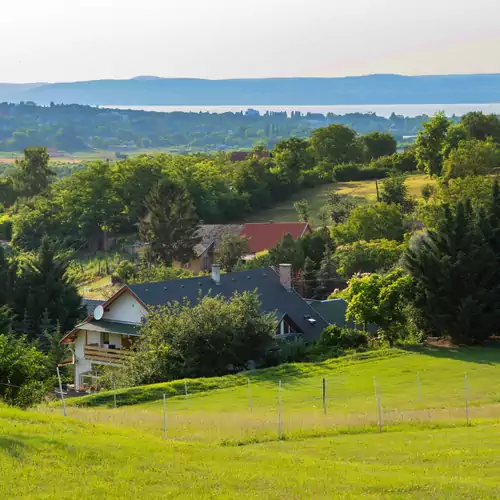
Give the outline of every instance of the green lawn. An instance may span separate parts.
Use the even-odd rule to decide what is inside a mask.
[[[281,401],[282,432],[291,439],[348,432],[373,432],[378,429],[378,416],[374,388],[374,376],[379,384],[384,427],[389,429],[395,426],[436,423],[450,425],[465,423],[465,372],[469,383],[469,414],[471,421],[500,418],[500,381],[496,382],[500,361],[500,350],[475,349],[453,350],[421,349],[416,352],[395,349],[356,355],[316,364],[294,364],[225,377],[179,381],[117,391],[118,410],[114,409],[114,393],[102,393],[68,401],[68,414],[85,422],[104,423],[133,428],[159,436],[163,433],[162,406],[163,393],[167,396],[168,435],[186,441],[220,442],[224,441],[244,443],[277,439],[278,381],[282,382]],[[322,396],[323,377],[327,385],[327,415],[323,413]],[[56,404],[40,411],[61,414],[61,407]],[[185,381],[189,395],[185,400]]]
[[[499,496],[498,471],[500,467],[500,383],[497,376],[500,363],[500,349],[470,349],[443,350],[421,348],[415,351],[397,349],[356,355],[316,364],[295,364],[219,378],[188,380],[189,401],[184,396],[184,380],[117,391],[118,409],[113,408],[113,393],[105,393],[68,401],[68,418],[64,418],[58,403],[29,413],[0,407],[0,498],[261,498],[277,499],[326,498],[493,498]],[[378,432],[373,376],[380,382],[384,422],[383,433]],[[277,380],[282,380],[282,441],[277,438]],[[469,377],[470,425],[465,424],[464,373]],[[327,379],[328,413],[325,417],[321,405],[322,377]],[[163,438],[162,395],[167,394],[167,440]],[[251,401],[249,397],[247,374],[251,381]],[[417,372],[421,383],[418,390]]]
[[[322,185],[315,188],[309,189],[295,195],[288,200],[278,204],[273,208],[259,212],[251,218],[251,222],[259,222],[272,220],[278,222],[290,222],[298,220],[297,214],[294,207],[295,202],[302,199],[306,199],[309,203],[310,210],[313,224],[319,223],[318,216],[319,210],[327,203],[329,194],[335,192],[342,194],[347,194],[364,198],[372,202],[376,200],[376,186],[375,181],[357,181],[355,182],[341,182],[333,184]],[[422,186],[428,183],[435,183],[428,176],[422,175],[413,175],[407,177],[407,183],[409,194],[416,197],[420,197]],[[379,181],[379,184],[384,181]]]

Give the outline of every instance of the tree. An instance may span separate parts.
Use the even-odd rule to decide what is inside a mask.
[[[443,164],[443,148],[448,130],[450,126],[450,122],[446,117],[444,113],[438,113],[430,120],[423,125],[423,129],[418,133],[415,145],[415,154],[418,164],[418,168],[431,176],[440,176]]]
[[[393,240],[381,239],[368,242],[364,241],[359,241],[338,247],[335,252],[334,257],[339,272],[346,280],[358,273],[368,273],[388,271],[397,264],[406,246]]]
[[[294,207],[296,211],[300,221],[308,223],[310,219],[309,204],[307,200],[303,199],[294,203]]]
[[[151,258],[156,261],[165,263],[169,265],[175,260],[184,263],[194,258],[194,248],[200,239],[197,233],[199,226],[199,220],[191,199],[181,185],[164,178],[157,185],[146,200],[146,204],[149,214],[141,223],[140,232],[142,238],[150,244]]]
[[[283,263],[291,264],[294,271],[297,271],[303,268],[305,258],[303,250],[301,245],[293,239],[293,237],[288,232],[276,246],[269,251],[269,258],[273,266],[278,266]]]
[[[323,300],[329,296],[335,288],[337,283],[343,281],[339,278],[334,261],[332,257],[332,252],[330,248],[327,248],[324,255],[317,273],[317,283],[314,289],[314,299]]]
[[[366,328],[368,324],[377,324],[383,336],[392,348],[395,341],[404,334],[405,318],[405,309],[408,299],[412,295],[412,278],[401,269],[396,269],[386,275],[372,274],[367,276],[351,278],[345,296],[348,303],[346,317],[357,324],[362,325]]]
[[[355,197],[348,195],[339,194],[333,191],[329,194],[327,207],[330,213],[330,217],[332,221],[336,224],[340,224],[346,221],[353,209],[360,205],[361,203],[359,199]]]
[[[29,335],[34,337],[42,335],[43,328],[47,327],[47,316],[53,326],[59,324],[62,331],[67,331],[72,328],[82,316],[83,310],[77,288],[68,272],[71,261],[70,254],[61,252],[56,243],[52,243],[48,237],[44,237],[37,254],[24,260],[12,304],[13,309],[19,319],[24,317],[29,326]]]
[[[498,184],[494,184],[490,207],[474,211],[470,202],[459,202],[455,209],[446,206],[444,217],[438,228],[413,237],[404,256],[404,266],[412,276],[416,284],[416,292],[413,303],[419,314],[420,326],[429,334],[443,336],[450,336],[457,343],[471,343],[480,342],[497,332],[500,318],[500,268],[499,264],[500,198]]]
[[[307,256],[304,263],[304,267],[300,273],[298,281],[299,286],[301,291],[301,295],[306,298],[312,298],[314,290],[317,286],[317,271],[315,262]]]
[[[15,169],[13,176],[13,183],[15,191],[21,196],[27,197],[31,197],[39,194],[47,189],[55,172],[49,166],[50,157],[46,148],[31,147],[24,150],[24,158],[20,160],[16,160]]]
[[[381,201],[385,203],[399,205],[403,212],[407,213],[411,211],[415,205],[408,195],[408,190],[406,184],[406,179],[404,175],[399,173],[393,173],[383,181],[380,196]]]
[[[365,150],[365,160],[370,161],[385,156],[389,156],[396,153],[397,143],[392,134],[377,132],[373,132],[369,134],[361,136],[361,140]]]
[[[136,384],[160,382],[174,378],[211,376],[225,374],[231,366],[235,369],[245,368],[249,361],[261,359],[271,344],[277,328],[276,317],[272,314],[263,314],[257,292],[240,294],[236,293],[228,300],[221,296],[204,296],[197,304],[173,303],[151,312],[138,340],[125,370],[131,383]]]
[[[491,140],[486,141],[482,141],[475,139],[470,140],[460,142],[457,148],[452,150],[444,163],[443,174],[444,178],[447,179],[480,175],[486,175],[500,167],[500,147]]]
[[[245,238],[237,235],[229,234],[224,234],[221,238],[216,253],[216,258],[221,267],[224,271],[231,272],[238,262],[241,261],[243,256],[248,253],[248,240]]]
[[[309,150],[309,141],[294,137],[277,143],[273,149],[273,157],[274,167],[270,170],[279,180],[281,185],[288,187],[290,191],[295,190],[305,182],[304,173],[310,171],[314,166],[314,160],[313,156]]]
[[[489,138],[496,142],[500,142],[500,120],[496,114],[490,114],[486,115],[482,112],[470,112],[463,116],[460,122],[465,130],[468,139],[476,139],[482,141],[484,141]]]
[[[311,136],[311,148],[315,155],[319,159],[323,159],[334,165],[345,163],[358,162],[362,156],[362,151],[360,145],[357,140],[356,132],[344,125],[332,124],[327,127],[316,129]]]
[[[368,241],[383,239],[393,240],[401,242],[405,231],[405,219],[398,205],[389,205],[385,203],[376,203],[371,205],[356,207],[345,222],[332,228],[332,237],[337,245],[341,245],[361,240]]]
[[[51,383],[49,359],[34,346],[29,344],[25,338],[17,338],[13,336],[0,334],[0,378],[3,382],[0,386],[0,396],[5,403],[26,409],[41,402],[43,397],[50,388]]]

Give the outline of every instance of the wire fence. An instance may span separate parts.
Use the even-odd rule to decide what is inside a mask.
[[[338,374],[334,376],[270,380],[247,379],[246,383],[228,389],[191,393],[188,380],[184,384],[184,393],[169,397],[164,393],[160,400],[134,406],[125,392],[114,389],[108,399],[107,407],[81,407],[73,404],[41,407],[40,411],[62,414],[66,411],[68,416],[90,423],[103,423],[153,433],[160,438],[188,440],[218,440],[242,442],[260,440],[285,439],[290,437],[351,432],[384,432],[396,426],[415,427],[429,424],[450,425],[470,425],[483,420],[500,418],[500,405],[497,401],[498,389],[494,384],[484,384],[482,379],[476,380],[467,373],[446,378],[443,382],[427,379],[425,373],[418,372],[391,377],[372,377]],[[57,398],[64,397],[64,392],[54,391]]]

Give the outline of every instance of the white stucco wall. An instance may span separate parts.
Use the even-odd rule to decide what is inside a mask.
[[[86,331],[80,331],[77,335],[74,346],[75,352],[74,379],[75,385],[78,390],[80,382],[80,374],[91,371],[91,364],[90,360],[85,359],[84,354],[84,350],[86,339]]]
[[[117,321],[125,323],[140,324],[142,317],[146,316],[147,312],[145,308],[136,300],[134,296],[129,293],[125,293],[109,306],[109,311],[105,311],[103,317],[104,320]]]

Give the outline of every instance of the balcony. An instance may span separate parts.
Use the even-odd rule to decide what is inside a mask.
[[[127,351],[116,349],[103,348],[95,346],[90,346],[86,345],[84,349],[84,354],[86,359],[93,361],[104,363],[115,364],[122,364],[128,355]]]

